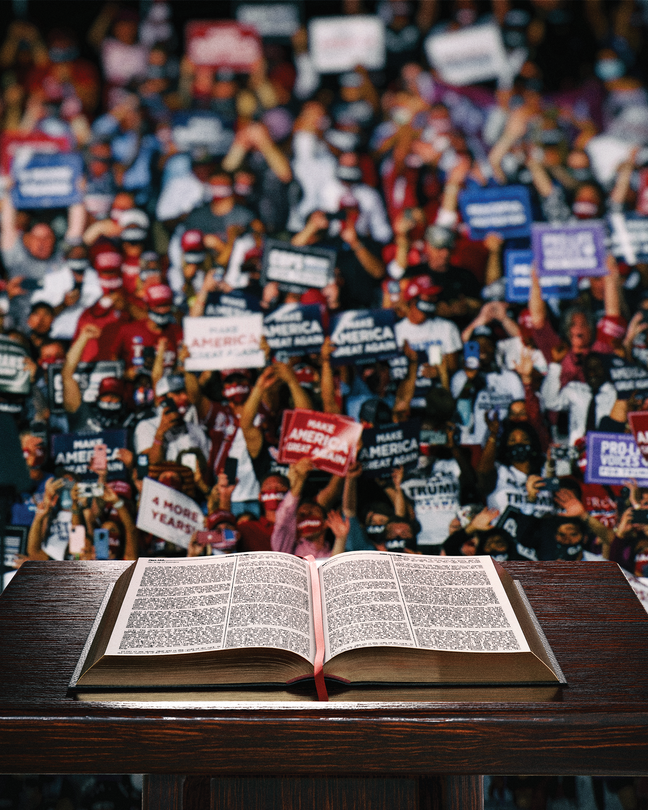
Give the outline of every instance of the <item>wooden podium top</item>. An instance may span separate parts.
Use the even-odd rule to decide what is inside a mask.
[[[507,571],[521,582],[569,683],[546,700],[536,700],[531,693],[488,690],[478,699],[458,690],[430,689],[356,691],[343,693],[326,704],[281,693],[246,696],[213,693],[189,702],[166,695],[155,701],[81,702],[68,695],[67,686],[106,588],[130,563],[116,562],[33,562],[23,566],[0,599],[0,767],[3,773],[56,773],[317,774],[462,774],[501,773],[648,774],[648,618],[615,563],[506,563]]]

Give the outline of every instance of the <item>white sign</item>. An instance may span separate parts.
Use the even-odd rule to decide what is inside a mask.
[[[613,182],[620,164],[627,160],[633,148],[634,144],[606,134],[593,137],[588,142],[585,149],[589,157],[594,175],[601,184],[607,186]]]
[[[296,5],[289,3],[264,3],[262,4],[243,4],[237,7],[236,12],[237,21],[244,24],[253,26],[262,37],[291,37],[300,27],[299,11]]]
[[[430,64],[440,75],[443,80],[450,84],[461,86],[476,82],[500,78],[508,75],[509,66],[499,27],[494,24],[488,24],[469,27],[456,32],[435,34],[427,38],[424,44],[427,57]]]
[[[246,315],[239,315],[232,317],[184,317],[183,326],[185,343],[191,355],[185,362],[185,369],[192,371],[250,368],[262,368],[266,362],[264,352],[259,348],[263,330],[263,316],[260,312]]]
[[[308,30],[310,53],[316,70],[321,73],[334,73],[348,71],[360,65],[370,70],[378,70],[384,68],[386,55],[384,22],[378,17],[373,15],[352,15],[343,17],[316,18],[310,21]]]
[[[193,533],[204,528],[204,516],[197,503],[183,494],[148,477],[144,479],[137,519],[137,528],[143,531],[187,549]]]

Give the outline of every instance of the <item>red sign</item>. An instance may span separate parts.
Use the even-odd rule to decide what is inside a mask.
[[[644,458],[648,460],[648,412],[644,411],[634,412],[628,414],[628,420],[636,442]]]
[[[193,21],[188,23],[185,30],[186,44],[186,51],[189,59],[196,65],[216,68],[226,67],[238,72],[249,72],[254,63],[262,58],[262,49],[261,40],[256,29],[252,26],[233,22]]]
[[[71,151],[71,145],[67,137],[55,137],[40,133],[36,134],[27,134],[15,132],[7,132],[2,135],[0,139],[1,171],[5,175],[9,175],[12,162],[19,149],[28,149],[36,153],[65,153]]]
[[[348,417],[301,409],[284,412],[279,450],[279,462],[283,464],[291,464],[305,457],[310,458],[316,468],[343,477],[351,464],[355,462],[358,442],[362,433],[362,425]]]

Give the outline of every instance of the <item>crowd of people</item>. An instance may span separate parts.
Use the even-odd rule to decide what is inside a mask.
[[[28,384],[19,392],[0,381],[0,410],[14,420],[32,486],[15,494],[7,524],[26,528],[26,546],[13,560],[97,559],[96,529],[107,531],[110,559],[275,550],[320,558],[355,549],[456,556],[487,554],[499,560],[614,560],[637,578],[648,574],[648,489],[633,479],[611,485],[587,481],[587,433],[629,433],[628,413],[648,409],[648,278],[648,256],[607,253],[607,274],[580,278],[571,298],[546,296],[537,269],[531,268],[528,301],[508,301],[506,253],[530,248],[529,236],[472,235],[459,206],[462,192],[522,185],[530,194],[534,222],[557,224],[648,215],[648,101],[644,67],[648,5],[640,0],[576,3],[565,0],[344,1],[337,13],[377,15],[384,22],[386,57],[383,68],[320,73],[305,29],[263,42],[263,55],[246,72],[191,62],[174,19],[174,3],[103,6],[85,40],[66,28],[42,31],[32,22],[15,18],[0,46],[3,179],[1,225],[0,355],[21,357]],[[318,307],[325,334],[318,348],[288,355],[261,341],[266,367],[195,372],[187,368],[191,353],[183,334],[183,317],[201,318],[223,305],[224,295],[244,312],[271,314],[285,303]],[[323,473],[308,458],[283,466],[278,453],[284,411],[295,408],[350,416],[368,429],[418,420],[418,460],[374,478],[356,461],[343,477]],[[495,23],[510,57],[521,56],[509,80],[451,87],[427,60],[426,37]],[[17,203],[15,174],[8,157],[14,144],[82,157],[81,200],[63,209]],[[137,528],[139,499],[147,477],[188,496],[201,508],[210,538],[193,534],[183,546]],[[361,310],[393,311],[398,357],[334,363],[329,324],[336,315]],[[269,239],[302,249],[334,250],[334,276],[324,287],[311,288],[264,281],[264,247]],[[105,466],[91,452],[87,474],[79,475],[52,453],[59,435],[90,436],[120,430],[125,438]],[[636,386],[617,386],[610,371],[619,360]],[[631,780],[618,787],[627,808],[639,800]],[[75,527],[85,528],[83,549],[70,550],[68,541]],[[617,159],[600,159],[606,136]],[[98,385],[86,384],[102,368]]]

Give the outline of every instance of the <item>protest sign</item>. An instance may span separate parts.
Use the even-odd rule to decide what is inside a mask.
[[[441,344],[434,341],[429,343],[427,348],[423,350],[417,350],[418,360],[418,367],[414,393],[410,406],[413,408],[426,408],[426,398],[437,381],[424,375],[425,367],[429,359],[428,351],[429,347],[437,345],[441,348]],[[391,380],[398,385],[398,384],[407,377],[409,362],[403,353],[401,353],[396,356],[388,360]]]
[[[643,456],[648,459],[648,412],[638,411],[640,412],[633,412],[628,414],[628,421],[635,440]]]
[[[0,392],[10,394],[25,395],[29,393],[31,385],[31,376],[26,364],[28,357],[27,351],[20,344],[0,335]]]
[[[230,317],[249,313],[262,312],[262,309],[259,298],[250,294],[239,290],[236,290],[230,293],[219,293],[215,292],[208,295],[204,312],[204,316],[209,316]]]
[[[287,40],[295,34],[300,26],[300,7],[295,3],[282,3],[264,2],[262,3],[239,3],[236,8],[235,16],[238,22],[255,28],[259,35],[265,39],[282,40]]]
[[[2,174],[6,175],[10,173],[12,164],[15,158],[20,154],[19,160],[24,163],[35,153],[52,154],[63,152],[70,152],[71,144],[68,138],[63,136],[59,137],[50,136],[43,133],[34,133],[26,134],[15,132],[8,132],[0,135],[0,162]]]
[[[187,496],[146,476],[143,484],[136,524],[137,528],[154,536],[187,549],[193,533],[202,530],[204,526],[204,516],[198,504]]]
[[[259,312],[231,317],[188,317],[183,319],[184,339],[190,354],[185,363],[185,368],[190,371],[217,370],[237,368],[259,368],[265,366],[265,355],[259,347],[262,335],[263,317]]]
[[[491,24],[468,27],[456,32],[433,34],[426,39],[424,44],[426,55],[430,64],[439,74],[442,80],[449,84],[461,86],[509,75],[509,65],[499,26]]]
[[[527,303],[529,298],[531,283],[531,268],[533,261],[533,250],[506,250],[505,254],[506,300],[513,303]],[[543,300],[547,300],[551,298],[564,299],[574,299],[578,294],[578,278],[568,274],[548,275],[539,277],[539,281]]]
[[[284,241],[269,239],[265,242],[262,260],[261,282],[263,286],[271,281],[277,282],[282,290],[290,292],[301,292],[309,288],[323,288],[333,281],[337,254],[335,250],[311,247],[307,248],[295,247]]]
[[[80,183],[83,171],[83,160],[79,154],[34,154],[24,162],[20,153],[12,163],[12,175],[14,179],[14,186],[12,190],[12,199],[16,209],[45,209],[67,207],[82,200]]]
[[[281,306],[276,310],[264,318],[264,335],[272,351],[276,352],[280,351],[288,355],[296,356],[314,352],[318,352],[324,341],[324,335],[321,318],[321,311],[319,305],[309,305],[301,306],[295,303],[289,303]]]
[[[584,222],[572,225],[557,225],[532,223],[532,243],[534,258],[539,275],[547,275],[566,274],[576,276],[598,276],[607,274],[605,244],[605,233],[602,223],[598,221]]]
[[[362,464],[365,475],[372,478],[388,475],[394,467],[403,467],[407,470],[414,468],[418,462],[419,452],[420,424],[419,420],[410,420],[405,422],[365,429],[362,433],[362,445],[357,458]]]
[[[617,213],[609,216],[607,220],[609,227],[609,236],[606,242],[608,248],[615,258],[623,260],[629,265],[633,266],[640,262],[648,262],[648,218],[644,216]]]
[[[648,393],[648,370],[643,366],[627,363],[621,358],[613,354],[611,355],[604,355],[602,358],[607,369],[611,380],[618,394],[620,399],[627,399],[634,391],[642,392],[645,397]]]
[[[336,348],[330,359],[334,365],[353,363],[367,363],[394,358],[400,354],[395,335],[395,314],[393,310],[350,310],[333,317],[331,325],[331,341]]]
[[[172,132],[173,140],[180,150],[188,150],[198,147],[204,147],[213,155],[226,155],[234,139],[234,132],[224,126],[220,118],[215,114],[207,112],[184,112],[174,115]]]
[[[632,141],[607,134],[597,135],[588,140],[585,149],[589,157],[593,173],[598,181],[606,187],[613,182],[620,164],[628,159],[633,147]]]
[[[291,464],[305,457],[310,458],[316,468],[340,476],[345,476],[350,465],[355,462],[357,445],[362,432],[362,426],[348,417],[300,409],[284,411],[279,450],[279,462],[283,464]]]
[[[314,69],[321,73],[335,73],[353,70],[358,64],[370,70],[381,70],[385,65],[386,51],[384,22],[376,15],[349,15],[348,16],[315,18],[309,22],[308,33],[309,47]]]
[[[523,557],[528,559],[537,560],[537,555],[536,550],[524,545],[532,540],[537,519],[532,515],[525,514],[515,507],[508,505],[504,512],[499,517],[495,525],[509,535],[515,543],[517,552]]]
[[[587,465],[585,473],[585,483],[610,484],[623,484],[630,479],[635,479],[639,483],[648,481],[648,467],[634,438],[628,434],[588,432],[587,437]]]
[[[77,382],[81,391],[83,402],[90,403],[95,402],[98,396],[99,385],[104,378],[109,377],[122,378],[124,367],[123,361],[99,361],[95,363],[79,363],[73,376]],[[48,393],[49,406],[52,413],[64,413],[63,400],[62,363],[49,364],[47,371]]]
[[[507,238],[529,236],[531,223],[533,219],[529,192],[526,187],[513,185],[494,188],[476,188],[462,191],[459,196],[459,205],[463,219],[469,225],[471,239],[482,240],[489,232],[495,232]]]
[[[122,479],[126,477],[126,469],[122,461],[117,457],[119,448],[126,448],[128,434],[126,429],[117,429],[85,434],[55,434],[51,440],[54,466],[63,466],[65,470],[78,476],[83,480],[91,480],[96,479],[96,474],[90,468],[95,446],[104,443],[107,448],[107,471],[109,480]]]
[[[263,56],[261,41],[258,33],[254,27],[230,21],[208,21],[194,21],[187,23],[185,30],[186,52],[189,59],[196,65],[216,68],[225,67],[238,72],[248,72]]]

